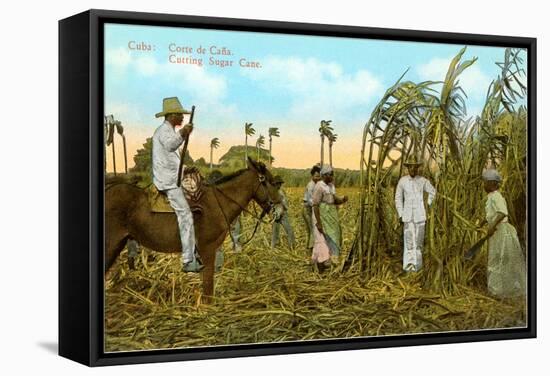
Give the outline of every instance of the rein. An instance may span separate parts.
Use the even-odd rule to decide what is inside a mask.
[[[255,234],[260,223],[269,224],[269,222],[264,222],[263,217],[273,208],[273,204],[269,198],[269,208],[263,208],[262,212],[258,218],[257,213],[253,213],[243,206],[238,202],[231,197],[226,194],[216,186],[212,184],[214,196],[219,207],[224,217],[228,230],[231,231],[231,224],[226,215],[220,203],[216,192],[220,193],[227,199],[234,203],[245,212],[251,215],[256,220],[256,224],[253,232],[249,239],[242,243],[243,246],[247,245],[253,238]],[[266,191],[265,182],[265,176],[259,176],[259,182],[254,191],[253,195],[255,195],[258,190],[262,185]],[[266,195],[268,198],[269,196],[267,193]]]

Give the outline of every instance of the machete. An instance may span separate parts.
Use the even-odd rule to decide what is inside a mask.
[[[470,260],[478,253],[482,246],[490,237],[490,235],[486,235],[475,243],[465,254],[464,257],[465,259]]]

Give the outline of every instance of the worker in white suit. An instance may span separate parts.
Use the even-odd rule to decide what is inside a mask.
[[[403,223],[404,231],[403,269],[407,272],[416,272],[420,270],[422,266],[422,251],[424,242],[424,238],[426,218],[426,212],[424,204],[424,192],[428,194],[427,202],[430,207],[436,195],[436,191],[429,180],[419,174],[419,168],[422,163],[415,157],[411,157],[404,163],[408,170],[408,175],[401,177],[398,183],[395,194],[395,204],[400,221]]]

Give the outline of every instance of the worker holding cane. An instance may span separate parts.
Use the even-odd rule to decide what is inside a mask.
[[[184,114],[193,114],[184,109],[177,97],[163,99],[163,110],[155,115],[158,118],[164,116],[164,123],[157,128],[153,136],[152,158],[153,182],[159,191],[165,194],[177,217],[182,249],[182,263],[184,272],[199,272],[203,267],[196,252],[194,225],[192,213],[180,185],[181,175],[185,150],[180,157],[178,149],[185,141],[184,150],[186,149],[189,137],[193,129],[192,116],[190,122],[177,132],[174,127],[182,125]]]

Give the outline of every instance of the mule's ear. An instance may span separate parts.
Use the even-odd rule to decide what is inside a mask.
[[[256,165],[256,161],[255,163],[253,159],[252,161],[252,158],[248,157],[248,161],[247,159],[246,164],[249,170],[256,170],[259,168]]]
[[[248,168],[251,169],[258,171],[259,171],[259,169],[256,162],[250,157],[248,157],[247,164]]]
[[[267,170],[267,169],[266,165],[262,162],[257,162],[258,171],[262,174],[266,174]]]

